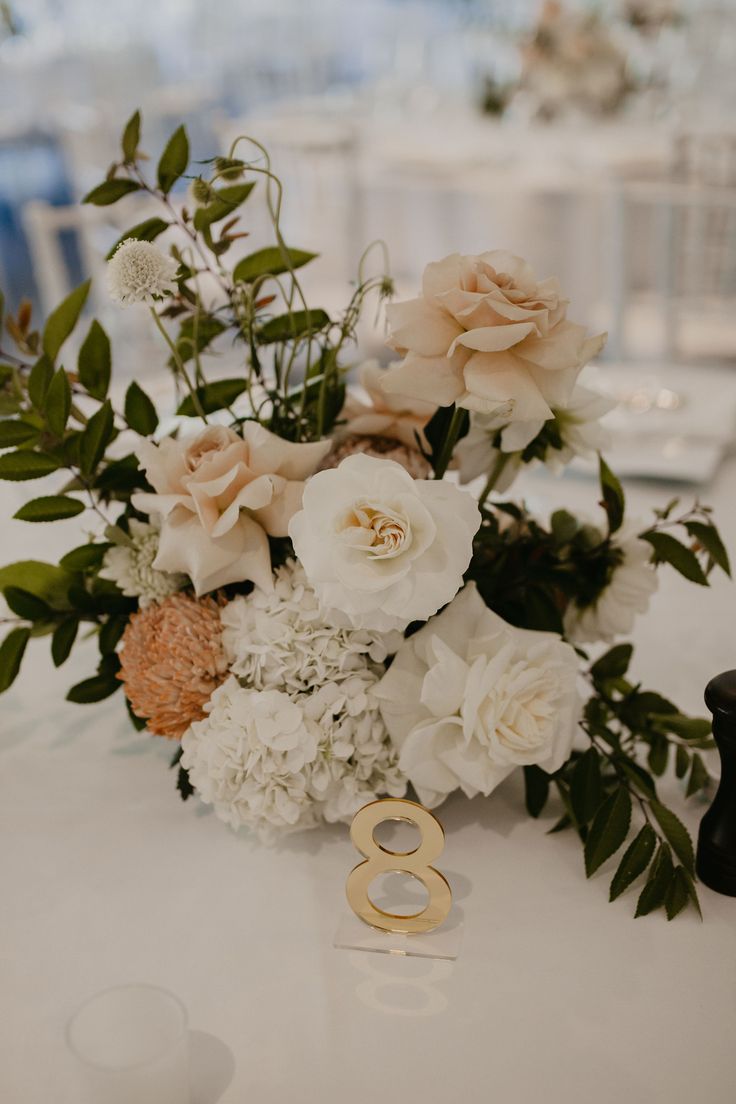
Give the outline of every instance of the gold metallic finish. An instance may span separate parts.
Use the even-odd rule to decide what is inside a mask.
[[[355,867],[347,879],[346,893],[349,904],[357,916],[372,927],[385,931],[406,934],[427,933],[445,921],[452,903],[451,889],[443,875],[431,866],[444,850],[444,830],[434,815],[417,803],[402,799],[387,798],[367,804],[356,815],[351,826],[351,838],[356,848],[367,860]],[[370,899],[368,892],[371,882],[381,874],[390,872],[407,873],[422,882],[429,893],[429,902],[421,912],[408,916],[392,914],[376,907]],[[377,826],[387,820],[404,821],[415,825],[421,833],[420,845],[411,852],[393,852],[375,841],[374,832]]]

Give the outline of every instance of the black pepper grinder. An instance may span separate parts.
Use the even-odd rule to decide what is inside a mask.
[[[736,669],[712,678],[705,690],[705,703],[713,715],[713,732],[721,760],[721,777],[718,789],[712,804],[702,819],[698,839],[696,869],[700,880],[712,889],[724,895],[736,896]]]

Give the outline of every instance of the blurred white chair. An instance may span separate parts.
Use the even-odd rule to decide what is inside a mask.
[[[609,355],[618,360],[644,355],[665,360],[686,359],[692,362],[711,360],[736,363],[736,321],[732,307],[736,293],[736,187],[683,183],[624,182],[612,191],[611,220],[612,325]],[[648,272],[641,271],[642,255],[649,259]]]
[[[289,104],[283,103],[241,119],[221,119],[216,125],[219,146],[227,152],[235,139],[243,135],[253,136],[267,148],[273,172],[281,179],[284,191],[281,228],[288,245],[317,253],[319,257],[300,273],[300,280],[311,303],[334,314],[342,311],[347,305],[356,276],[359,259],[368,242],[365,237],[357,181],[358,166],[355,128],[348,119],[315,110],[307,99]],[[242,225],[250,235],[241,246],[248,252],[273,243],[273,232],[264,202],[265,185],[261,182],[243,211]],[[264,160],[257,148],[245,141],[238,146],[236,156],[264,166]]]
[[[31,201],[24,206],[22,216],[32,258],[34,274],[41,302],[42,316],[46,317],[73,288],[75,277],[68,264],[64,248],[64,237],[74,236],[83,273],[93,279],[88,302],[90,312],[97,316],[113,341],[117,375],[132,376],[140,369],[141,362],[150,363],[156,349],[161,364],[165,358],[156,344],[156,337],[146,311],[133,308],[124,309],[110,301],[105,280],[106,255],[114,243],[126,229],[158,212],[150,202],[128,198],[114,207],[53,206],[45,201]],[[72,342],[77,347],[87,330],[81,325]]]

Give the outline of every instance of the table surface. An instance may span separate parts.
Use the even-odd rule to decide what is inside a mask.
[[[22,676],[2,701],[2,800],[3,1030],[0,1045],[0,1099],[17,1104],[71,1104],[76,1099],[63,1041],[63,1023],[81,1000],[106,986],[139,980],[176,991],[189,1008],[196,1062],[195,1104],[318,1100],[331,1102],[494,1100],[522,1104],[619,1104],[620,1100],[723,1103],[733,1101],[733,1034],[736,1010],[736,902],[701,887],[704,924],[690,911],[669,925],[661,914],[634,920],[632,894],[609,906],[607,868],[586,883],[579,845],[570,832],[546,837],[547,818],[537,824],[525,817],[519,780],[514,776],[487,800],[452,799],[440,812],[448,837],[441,863],[465,920],[458,961],[392,957],[332,948],[332,940],[345,906],[342,885],[356,857],[343,826],[292,837],[274,850],[231,832],[194,800],[182,805],[167,767],[172,745],[131,731],[119,698],[84,708],[63,702],[65,689],[91,669],[91,651],[55,672],[40,641],[28,655]],[[683,709],[702,711],[702,687],[714,673],[736,665],[733,589],[722,579],[709,591],[685,583],[666,567],[649,617],[639,621],[634,671],[644,682],[674,696]],[[526,488],[544,506],[594,507],[595,487],[584,480],[536,478]],[[731,549],[736,548],[735,460],[729,460],[702,497],[716,506]],[[19,522],[3,523],[3,560],[27,557],[40,534]],[[74,546],[74,521],[41,528],[47,559]],[[646,518],[646,507],[671,498],[670,488],[629,487],[631,510]],[[672,799],[694,832],[704,805],[683,800],[672,782]],[[4,486],[0,500],[4,516],[18,488]]]

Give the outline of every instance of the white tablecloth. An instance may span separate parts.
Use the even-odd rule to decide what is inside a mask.
[[[726,1104],[733,1100],[733,1031],[736,1012],[736,901],[701,888],[704,924],[690,911],[669,925],[661,914],[634,921],[632,894],[609,906],[606,870],[586,883],[579,844],[570,832],[546,838],[548,819],[535,824],[524,815],[520,781],[514,777],[488,800],[452,800],[440,811],[448,839],[442,862],[464,916],[464,937],[457,962],[402,958],[333,949],[332,942],[344,906],[343,881],[357,859],[343,827],[293,837],[274,851],[233,833],[195,803],[180,804],[167,763],[173,745],[131,731],[119,696],[98,706],[80,707],[62,702],[66,687],[91,671],[93,650],[55,672],[43,640],[31,649],[21,678],[2,700],[2,976],[3,1029],[0,1047],[0,1099],[11,1104],[72,1104],[76,1098],[63,1040],[63,1023],[81,1000],[105,986],[137,980],[163,985],[180,995],[191,1013],[198,1085],[195,1104],[235,1104],[447,1102],[522,1104],[617,1104],[621,1101]],[[637,631],[636,675],[698,712],[709,676],[736,665],[733,590],[723,579],[708,591],[686,584],[665,568],[660,591]],[[76,521],[37,529],[13,521],[3,531],[3,560],[35,552],[48,557],[73,546]],[[732,495],[736,461],[729,462],[705,497],[720,507],[725,535],[736,548],[736,517]],[[596,500],[592,484],[535,479],[529,493],[576,507]],[[673,795],[676,806],[694,832],[704,806]],[[670,496],[661,488],[630,491],[633,508]],[[5,486],[0,505],[18,492]]]

